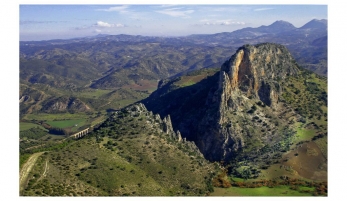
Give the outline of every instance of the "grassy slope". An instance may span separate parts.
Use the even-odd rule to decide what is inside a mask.
[[[20,123],[20,131],[30,130],[28,129],[38,127],[40,128],[44,130],[46,130],[41,126],[33,123],[21,122]]]
[[[210,181],[210,176],[209,171],[215,171],[215,166],[186,149],[184,144],[174,141],[161,131],[157,124],[147,124],[148,118],[144,115],[134,118],[126,115],[113,121],[106,121],[100,129],[86,139],[84,139],[72,142],[63,148],[57,151],[52,151],[43,156],[42,161],[48,160],[48,169],[47,176],[43,179],[32,179],[30,187],[21,195],[139,195],[143,196],[164,195],[194,195],[205,194],[207,190],[206,182]],[[32,174],[38,174],[42,168],[43,162],[34,167]]]
[[[80,126],[85,123],[85,119],[73,119],[75,120],[71,120],[57,121],[47,121],[46,123],[54,127],[63,128],[70,127],[75,125],[79,125]]]
[[[263,179],[274,179],[284,175],[295,178],[316,181],[327,181],[327,108],[326,98],[327,88],[327,82],[326,78],[304,70],[298,77],[290,77],[289,79],[291,84],[283,85],[283,94],[284,102],[290,106],[302,116],[302,122],[296,122],[291,125],[291,127],[296,133],[293,139],[293,144],[290,148],[290,150],[284,153],[278,163],[272,165],[267,169],[261,171],[260,178]],[[315,137],[319,135],[321,136],[319,138]]]
[[[327,105],[326,101],[327,85],[327,79],[307,71],[303,71],[299,77],[295,77],[290,78],[292,85],[284,85],[284,96],[285,102],[302,115],[304,122],[297,122],[291,125],[296,132],[295,136],[293,139],[293,144],[288,152],[284,153],[279,163],[274,164],[265,170],[261,170],[260,179],[275,179],[283,175],[293,178],[301,179],[309,181],[327,181]],[[252,189],[242,188],[216,189],[215,195],[227,195],[246,196],[248,195],[283,196],[295,195],[299,196],[308,194],[306,193],[303,194],[289,189],[285,187],[270,189],[266,187]],[[313,138],[321,133],[321,138]],[[288,192],[285,194],[281,193]]]
[[[213,196],[312,196],[312,194],[310,193],[305,193],[293,190],[288,186],[277,186],[272,188],[266,187],[250,188],[246,188],[232,187],[227,189],[221,188],[215,188],[215,191],[210,195]],[[309,188],[311,189],[306,189],[312,191],[313,189]]]
[[[209,68],[207,69],[200,69],[202,70],[187,73],[187,74],[180,77],[179,81],[175,82],[174,84],[178,87],[184,87],[193,85],[208,77],[214,75],[218,70],[219,72],[219,68]]]
[[[297,138],[295,143],[306,141],[312,141],[318,145],[319,144],[320,149],[322,153],[326,158],[327,154],[327,143],[322,143],[327,141],[327,114],[328,110],[327,105],[327,95],[328,91],[327,84],[327,78],[304,70],[300,76],[295,79],[291,78],[292,83],[294,83],[294,87],[290,86],[285,87],[284,97],[286,102],[293,107],[297,112],[303,116],[305,122],[298,122],[294,124],[294,128],[296,128],[297,134]],[[318,135],[321,134],[321,138],[313,140],[313,137]]]

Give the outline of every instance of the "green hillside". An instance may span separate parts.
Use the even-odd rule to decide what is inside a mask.
[[[218,171],[218,167],[205,160],[192,144],[184,141],[178,141],[162,129],[165,124],[161,119],[149,112],[143,107],[135,105],[122,110],[118,112],[85,138],[77,141],[70,141],[67,145],[56,151],[47,152],[39,158],[37,163],[31,173],[25,189],[20,195],[29,196],[39,195],[48,196],[80,195],[97,196],[123,196],[130,195],[134,196],[185,195],[205,195],[209,192],[213,191],[211,179]],[[45,176],[41,172],[46,172]]]

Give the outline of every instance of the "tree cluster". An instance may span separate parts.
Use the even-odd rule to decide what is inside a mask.
[[[55,127],[51,127],[49,128],[49,132],[50,134],[61,135],[68,135],[71,133],[69,132],[65,129]]]

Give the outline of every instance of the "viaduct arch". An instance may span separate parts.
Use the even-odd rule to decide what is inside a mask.
[[[75,138],[76,139],[80,138],[88,134],[89,133],[89,129],[91,128],[86,128],[88,129],[85,129],[70,136],[71,137]]]

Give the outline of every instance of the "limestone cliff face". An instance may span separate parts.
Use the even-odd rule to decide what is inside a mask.
[[[179,130],[183,141],[185,137],[188,141],[194,141],[207,160],[214,161],[230,161],[242,157],[252,158],[257,160],[270,159],[274,152],[269,151],[268,147],[282,146],[284,142],[284,136],[289,136],[291,132],[288,122],[295,122],[299,117],[297,113],[285,103],[283,96],[286,82],[289,78],[297,77],[300,71],[288,50],[282,45],[265,43],[254,46],[246,45],[238,49],[234,55],[221,66],[220,71],[190,86],[180,86],[179,77],[160,82],[158,90],[143,102],[148,109],[165,117],[166,123],[170,120],[173,124],[167,124],[164,130]],[[190,76],[192,80],[205,74],[203,71],[197,73],[196,77]]]
[[[292,76],[297,74],[299,70],[289,52],[285,47],[280,45],[267,43],[254,46],[247,45],[240,48],[237,51],[231,58],[222,65],[219,76],[218,90],[214,92],[212,100],[208,105],[219,111],[207,111],[199,127],[197,144],[207,158],[211,160],[227,160],[232,157],[243,149],[247,140],[258,140],[263,144],[267,134],[263,138],[255,136],[256,128],[249,127],[245,124],[242,125],[241,122],[247,122],[256,116],[252,114],[256,107],[254,103],[263,104],[263,108],[258,109],[257,118],[266,112],[266,110],[272,110],[272,114],[279,110],[283,109],[279,101],[279,97],[281,94],[281,86],[279,81],[284,79],[288,76]],[[274,128],[275,126],[268,122]]]
[[[281,92],[280,85],[278,84],[278,80],[297,74],[298,68],[294,65],[294,61],[287,49],[283,45],[271,44],[266,43],[255,46],[246,45],[238,49],[235,55],[233,55],[229,61],[225,62],[221,68],[220,79],[220,86],[227,85],[228,88],[223,91],[227,94],[225,98],[230,98],[230,93],[233,92],[259,99],[267,105],[274,107],[278,101],[278,96]]]

